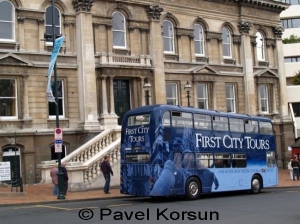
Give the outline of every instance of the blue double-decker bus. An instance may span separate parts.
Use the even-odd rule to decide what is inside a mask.
[[[121,177],[120,190],[122,194],[138,196],[184,196],[189,199],[197,199],[200,194],[225,191],[248,190],[256,194],[260,192],[262,188],[278,185],[278,170],[276,162],[276,150],[275,137],[272,123],[270,119],[262,117],[222,112],[170,105],[149,105],[128,111],[123,118],[121,141]]]

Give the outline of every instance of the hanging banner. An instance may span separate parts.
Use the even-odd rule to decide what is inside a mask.
[[[52,93],[51,82],[51,77],[52,73],[56,60],[58,53],[59,52],[61,47],[64,40],[64,36],[63,36],[56,39],[53,47],[52,54],[50,60],[50,62],[48,70],[48,79],[47,88],[46,97],[48,102],[55,102],[55,99]]]

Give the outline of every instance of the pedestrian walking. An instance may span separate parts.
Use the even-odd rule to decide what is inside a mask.
[[[291,165],[293,169],[293,181],[295,181],[295,176],[297,176],[297,180],[299,180],[299,166],[300,166],[299,162],[296,158],[295,156],[291,163]]]
[[[109,157],[108,156],[104,156],[104,161],[100,164],[100,168],[103,174],[105,179],[104,192],[106,194],[110,194],[109,190],[110,186],[110,180],[112,175],[113,177],[113,172],[110,165],[109,161]]]
[[[58,167],[57,162],[50,171],[50,175],[52,179],[52,183],[54,184],[53,193],[52,191],[53,195],[57,195],[58,193]]]
[[[290,159],[289,163],[288,164],[288,168],[290,175],[291,180],[293,180],[293,169],[291,163],[293,160],[294,159]]]
[[[66,168],[66,162],[63,162],[62,165],[63,179],[63,183],[64,195],[67,195],[68,185],[69,176],[68,178],[68,172]]]

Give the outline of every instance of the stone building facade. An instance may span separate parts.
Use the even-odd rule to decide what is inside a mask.
[[[293,141],[291,120],[288,115],[286,97],[286,88],[279,13],[289,6],[278,1],[266,0],[259,1],[253,0],[197,0],[193,1],[171,0],[150,1],[78,0],[55,0],[53,11],[51,0],[0,0],[0,161],[4,160],[6,156],[19,155],[22,176],[25,183],[40,182],[40,172],[35,166],[42,161],[55,159],[53,130],[56,124],[54,105],[46,101],[47,75],[52,48],[52,13],[54,13],[55,37],[65,35],[65,40],[57,59],[58,100],[59,108],[59,126],[63,128],[63,155],[68,154],[103,130],[118,127],[124,113],[130,109],[144,105],[146,101],[143,87],[146,82],[151,83],[150,104],[170,103],[187,106],[188,102],[194,107],[270,117],[274,121],[279,155],[278,162],[281,167],[288,158],[287,146]],[[187,82],[191,85],[190,98],[183,89]]]

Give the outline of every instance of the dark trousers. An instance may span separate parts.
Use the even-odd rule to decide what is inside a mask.
[[[68,181],[64,181],[63,186],[64,191],[64,195],[68,194],[67,193],[68,187]]]
[[[109,192],[110,184],[110,174],[104,174],[105,182],[104,188],[104,192],[107,193]]]
[[[297,180],[299,180],[299,168],[297,167],[293,167],[293,180],[295,180],[295,176],[297,176]]]

